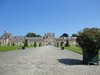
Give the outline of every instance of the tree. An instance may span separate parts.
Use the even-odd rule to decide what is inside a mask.
[[[40,41],[39,46],[39,47],[43,45],[42,44]]]
[[[57,42],[57,47],[59,47],[59,42]]]
[[[56,46],[59,47],[59,42],[58,43],[57,41]]]
[[[79,32],[76,40],[81,48],[82,48],[83,52],[83,61],[84,63],[88,63],[90,61],[95,57],[97,57],[98,59],[98,54],[97,56],[98,52],[99,48],[100,50],[100,29],[98,28],[84,28],[83,30]],[[97,58],[95,58],[95,59],[96,59]]]
[[[28,32],[26,35],[26,37],[41,37],[41,35],[31,32]]]
[[[42,36],[38,34],[37,36],[36,34],[36,37],[40,37]]]
[[[69,46],[69,41],[67,39],[65,46],[65,47],[69,47],[70,45]]]
[[[27,47],[28,45],[28,40],[26,38],[24,42],[24,47]]]
[[[1,47],[1,43],[0,41],[0,45]]]
[[[69,35],[67,33],[63,33],[60,37],[68,37]]]
[[[77,34],[72,34],[72,37],[77,37]]]
[[[96,49],[99,50],[100,48],[100,29],[98,28],[87,28],[83,29],[83,31],[79,32],[77,39],[77,41],[82,48],[85,49],[89,49],[87,50],[92,51]]]
[[[37,47],[37,43],[35,41],[34,43],[34,47]]]
[[[26,34],[26,37],[36,37],[36,34],[32,32],[30,32]]]
[[[9,47],[10,43],[9,41],[7,45],[8,45]]]
[[[12,46],[15,46],[15,42],[14,43],[13,41]]]
[[[63,46],[64,42],[60,42],[60,46]]]

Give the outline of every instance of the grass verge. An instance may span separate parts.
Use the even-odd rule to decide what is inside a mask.
[[[19,46],[0,46],[0,52],[5,52],[14,50],[21,49],[23,47]],[[34,46],[27,46],[29,47],[25,47],[28,48],[32,48]]]
[[[65,49],[73,51],[77,53],[82,54],[82,49],[79,47],[73,46],[69,46],[71,47],[65,47]]]
[[[0,52],[3,52],[15,50],[19,48],[19,46],[0,46]]]

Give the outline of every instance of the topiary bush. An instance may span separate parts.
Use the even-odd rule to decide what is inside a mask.
[[[37,47],[37,43],[35,41],[34,43],[34,47]]]
[[[63,46],[64,42],[60,42],[60,46]]]
[[[7,45],[10,46],[10,45],[9,41]]]
[[[15,42],[13,42],[12,44],[13,48],[15,46]]]
[[[56,45],[57,45],[58,48],[59,46],[59,42],[58,41]]]
[[[1,47],[1,43],[0,41],[0,45]]]
[[[28,47],[28,41],[29,40],[25,39],[24,44],[25,47]]]
[[[65,47],[69,47],[70,45],[68,39],[65,44]]]
[[[24,48],[28,47],[28,40],[26,38],[23,43],[25,44],[22,46],[22,49],[26,49]]]
[[[42,46],[41,41],[39,44],[39,47]]]
[[[98,28],[84,28],[83,30],[78,33],[77,38],[76,40],[81,48],[82,48],[83,52],[83,63],[88,64],[89,62],[93,62],[93,60],[95,60],[94,63],[95,61],[98,62],[98,51],[100,48],[100,29]],[[95,57],[97,58],[94,58]]]

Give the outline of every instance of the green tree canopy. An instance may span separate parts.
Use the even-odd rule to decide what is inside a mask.
[[[68,37],[69,35],[67,33],[63,33],[60,37]]]
[[[72,34],[72,37],[77,37],[77,34]]]
[[[26,34],[26,37],[36,37],[36,34],[32,32],[30,32]]]
[[[81,46],[84,51],[86,49],[90,51],[96,50],[99,50],[100,48],[100,29],[98,28],[84,28],[83,30],[78,33],[76,41],[77,41],[80,46],[80,48]]]
[[[36,34],[36,37],[40,37],[42,36],[38,34],[37,36]]]
[[[42,36],[38,34],[37,36],[37,34],[32,32],[28,32],[26,35],[26,37],[40,37]]]

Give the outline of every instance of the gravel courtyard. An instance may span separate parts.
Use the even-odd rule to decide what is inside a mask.
[[[100,65],[98,66],[94,65],[88,66],[90,65],[82,65],[82,55],[72,52],[68,50],[61,50],[60,48],[56,48],[52,46],[42,46],[44,47],[31,48],[23,50],[18,50],[6,52],[0,52],[0,75],[100,75]]]

